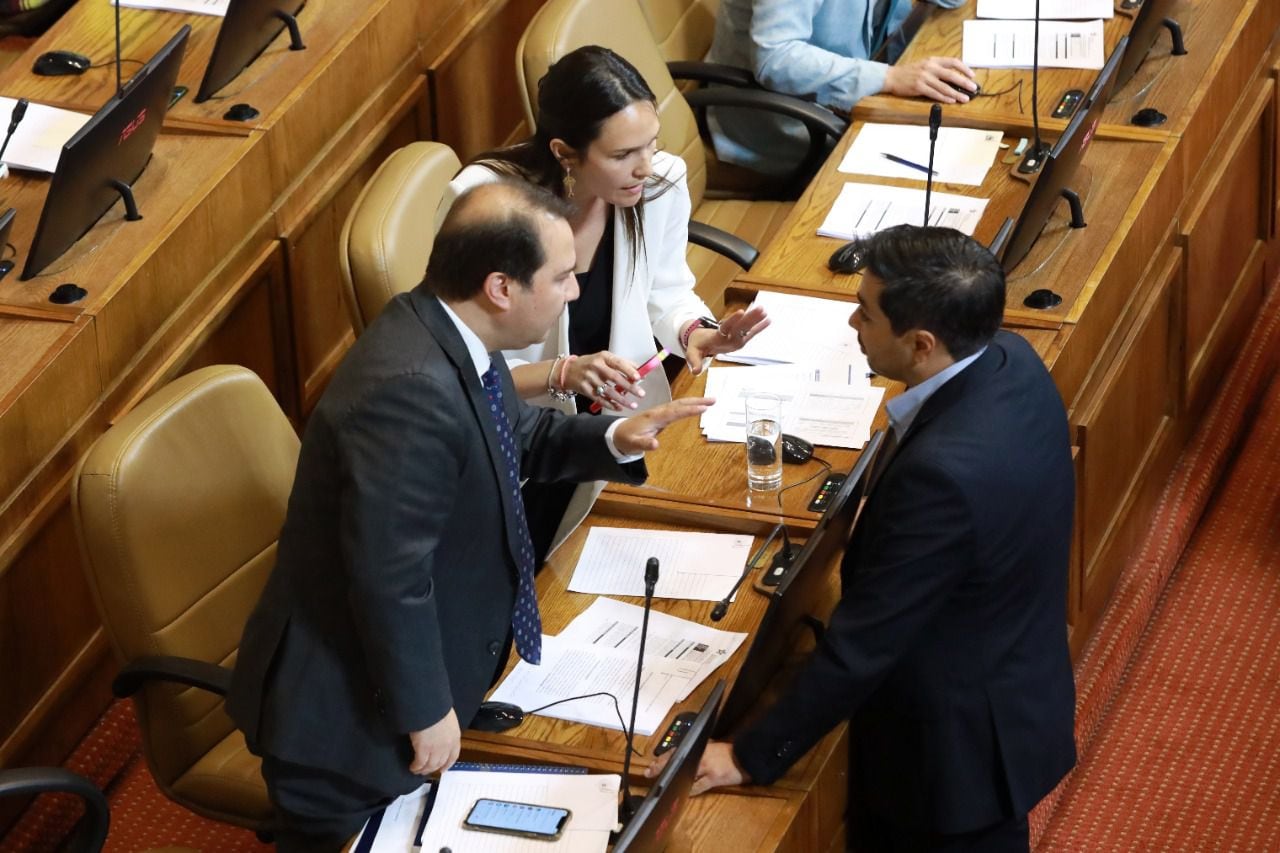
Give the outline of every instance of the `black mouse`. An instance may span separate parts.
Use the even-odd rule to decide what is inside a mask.
[[[830,270],[837,273],[848,274],[859,272],[862,268],[863,254],[861,250],[862,244],[856,240],[844,244],[831,255],[828,261],[828,266]]]
[[[783,433],[781,437],[782,458],[785,463],[800,464],[806,462],[813,456],[814,446],[811,442],[797,436]]]
[[[469,729],[485,732],[503,732],[521,724],[524,718],[524,712],[518,705],[502,702],[486,701],[481,704],[470,724]]]
[[[76,75],[82,74],[90,68],[91,61],[88,57],[71,51],[55,50],[40,55],[35,62],[32,69],[35,74],[43,76],[53,76]]]
[[[1167,120],[1167,116],[1155,108],[1147,107],[1138,111],[1131,119],[1131,123],[1140,127],[1154,127],[1163,124]]]
[[[71,304],[82,299],[87,295],[87,291],[83,288],[73,283],[64,283],[57,286],[48,298],[50,302],[57,304]]]
[[[1051,290],[1041,288],[1034,290],[1024,298],[1023,303],[1026,307],[1042,310],[1055,307],[1062,303],[1062,297]]]

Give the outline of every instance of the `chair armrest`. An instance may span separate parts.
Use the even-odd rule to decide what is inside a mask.
[[[107,802],[102,792],[84,777],[60,767],[37,767],[0,770],[0,797],[41,794],[48,792],[68,793],[78,796],[84,801],[86,809],[85,823],[69,850],[76,851],[100,851],[105,842],[109,826],[109,811]]]
[[[712,83],[760,90],[760,85],[749,71],[740,67],[717,63],[698,61],[669,61],[666,66],[674,79],[681,80],[690,80],[702,83]]]
[[[692,108],[699,110],[714,106],[725,106],[764,110],[797,119],[808,128],[811,138],[825,136],[837,141],[847,129],[847,122],[826,109],[790,96],[758,89],[710,88],[696,90],[685,95],[686,99]]]
[[[758,250],[748,242],[730,233],[711,225],[691,220],[688,229],[688,238],[690,243],[709,249],[733,261],[745,270],[749,270],[759,255]]]
[[[113,694],[119,698],[127,698],[135,693],[149,681],[165,681],[199,688],[224,697],[230,688],[231,670],[215,664],[173,656],[148,656],[129,662],[114,679],[112,685]]]

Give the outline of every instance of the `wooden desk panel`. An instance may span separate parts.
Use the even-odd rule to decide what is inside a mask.
[[[1100,276],[1099,264],[1125,236],[1127,223],[1136,215],[1132,205],[1143,200],[1143,182],[1161,157],[1161,144],[1094,139],[1075,183],[1084,204],[1087,229],[1070,230],[1065,203],[1060,203],[1029,256],[1009,275],[1005,323],[1012,326],[1053,329],[1073,319]],[[864,121],[853,124],[751,270],[738,277],[743,282],[831,296],[856,294],[858,276],[838,275],[827,269],[827,259],[842,242],[815,233],[846,182],[853,182],[922,188],[921,182],[842,173],[836,168]],[[991,199],[974,238],[988,244],[1007,216],[1017,218],[1032,187],[998,158],[981,187],[935,184],[935,190]],[[1036,289],[1049,288],[1064,298],[1057,308],[1037,310],[1022,306],[1024,296]],[[1167,223],[1174,211],[1166,210]]]

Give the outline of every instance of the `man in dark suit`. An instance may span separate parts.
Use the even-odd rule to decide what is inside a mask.
[[[524,182],[480,187],[458,200],[441,227],[423,284],[395,298],[356,343],[334,376],[308,423],[274,569],[244,633],[226,707],[263,763],[263,774],[281,822],[276,840],[281,850],[338,850],[370,813],[457,759],[461,732],[504,663],[509,635],[524,658],[538,662],[541,638],[528,533],[518,478],[644,481],[643,452],[657,447],[656,435],[670,422],[705,410],[704,400],[681,400],[628,419],[576,417],[521,403],[499,351],[537,343],[578,292],[573,239],[562,202]]]
[[[859,851],[1027,851],[1027,813],[1074,765],[1074,689],[1066,636],[1066,586],[1074,497],[1073,470],[1063,404],[1042,362],[1022,338],[999,330],[1006,288],[1001,267],[985,248],[955,230],[903,226],[875,235],[864,244],[860,306],[850,319],[873,371],[908,385],[907,391],[887,404],[891,431],[869,478],[870,489],[842,563],[842,595],[821,643],[777,702],[729,743],[713,743],[702,760],[695,793],[719,785],[774,781],[841,720],[850,720],[850,848]]]

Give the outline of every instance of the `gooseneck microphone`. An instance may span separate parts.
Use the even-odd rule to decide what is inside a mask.
[[[927,228],[930,224],[930,207],[934,176],[934,164],[937,139],[942,120],[942,108],[940,104],[934,103],[931,108],[929,120],[929,141],[928,170],[926,178],[926,190],[924,208],[924,220],[923,225]]]
[[[659,559],[651,556],[646,562],[645,573],[645,597],[632,705],[629,725],[625,733],[626,739],[626,751],[622,773],[622,798],[620,806],[620,816],[623,823],[631,818],[635,810],[629,783],[629,776],[639,695],[652,599],[659,577]]]
[[[727,613],[729,607],[738,589],[755,568],[763,554],[781,532],[784,538],[783,550],[790,552],[790,546],[784,523],[777,524],[764,542],[747,563],[741,575],[723,599],[716,604],[711,613],[710,617],[713,622],[721,621]]]
[[[4,154],[9,144],[19,125],[25,116],[29,103],[28,99],[23,98],[19,98],[14,106],[11,115],[10,122],[2,144],[0,142],[0,161],[3,161]]]
[[[114,15],[115,39],[115,63],[117,90],[116,95],[117,99],[123,98],[121,47],[120,0],[113,0],[113,4],[115,8]]]
[[[1037,172],[1043,164],[1044,157],[1047,153],[1041,136],[1038,118],[1038,94],[1040,11],[1040,0],[1035,0],[1033,34],[1032,98],[1033,138],[1033,144],[1018,167],[1018,171],[1023,174],[1031,174]]]

